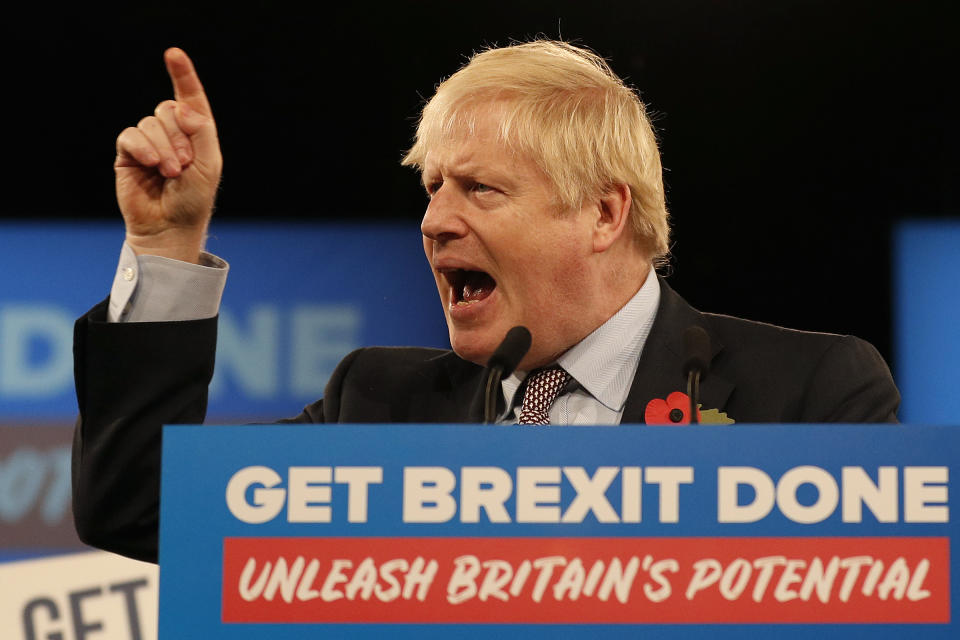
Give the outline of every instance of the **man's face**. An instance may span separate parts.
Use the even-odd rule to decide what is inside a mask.
[[[534,343],[519,368],[526,370],[549,363],[596,328],[588,308],[590,299],[588,272],[592,255],[591,216],[576,212],[560,212],[552,184],[531,159],[518,155],[497,138],[496,109],[477,113],[475,130],[456,132],[427,154],[422,177],[430,199],[422,224],[424,250],[434,273],[446,317],[452,348],[462,358],[484,365],[511,327],[524,324],[532,333]]]

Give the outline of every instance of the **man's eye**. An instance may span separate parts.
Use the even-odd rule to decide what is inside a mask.
[[[442,181],[431,182],[426,184],[426,191],[429,197],[437,192],[443,184]]]
[[[489,186],[482,183],[474,183],[473,190],[479,193],[486,193],[494,190]]]

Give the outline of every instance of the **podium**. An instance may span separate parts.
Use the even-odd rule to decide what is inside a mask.
[[[779,425],[564,427],[514,427],[462,425],[179,426],[164,427],[161,499],[159,632],[161,638],[490,638],[638,638],[841,638],[960,637],[957,554],[950,551],[960,532],[951,514],[949,481],[957,476],[960,428],[929,426]]]

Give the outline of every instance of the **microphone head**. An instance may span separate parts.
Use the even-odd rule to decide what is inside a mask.
[[[701,379],[706,377],[712,354],[711,342],[709,336],[702,327],[694,325],[687,328],[683,335],[684,354],[683,375],[688,376],[691,371],[700,371]]]
[[[508,331],[504,339],[489,359],[487,367],[491,369],[500,368],[504,378],[510,375],[530,349],[532,338],[530,331],[525,326],[515,326]]]

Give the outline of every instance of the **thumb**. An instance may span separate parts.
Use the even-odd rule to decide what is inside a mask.
[[[208,162],[220,153],[218,138],[215,123],[212,117],[207,116],[193,108],[184,101],[178,101],[175,115],[179,126],[190,138],[194,151],[198,158]]]

